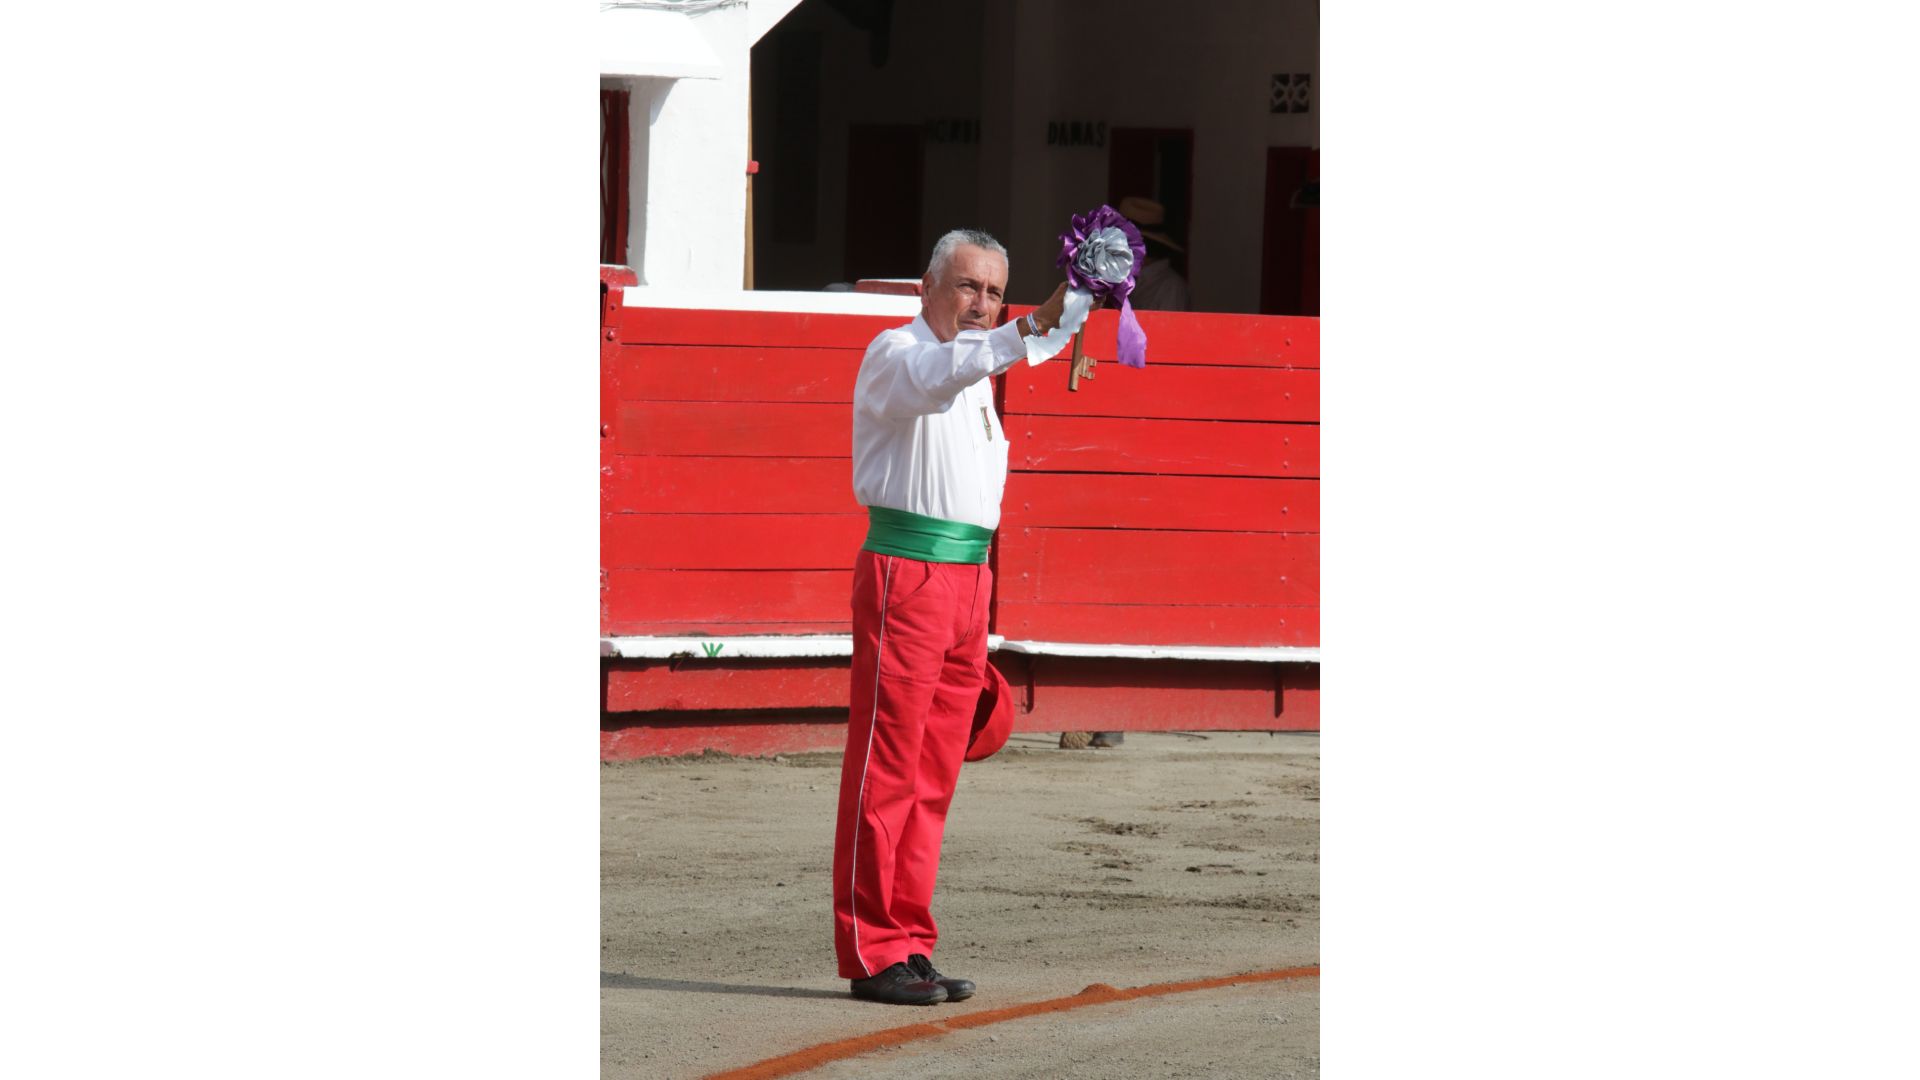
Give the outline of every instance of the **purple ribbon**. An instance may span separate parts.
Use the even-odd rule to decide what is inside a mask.
[[[1134,224],[1105,203],[1088,214],[1072,216],[1070,229],[1060,235],[1061,251],[1055,265],[1065,269],[1070,287],[1092,294],[1096,307],[1112,306],[1120,308],[1118,331],[1118,363],[1135,368],[1144,368],[1147,339],[1132,311],[1129,298],[1145,255],[1144,243]]]

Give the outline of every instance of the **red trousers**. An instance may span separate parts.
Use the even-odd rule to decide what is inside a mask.
[[[986,565],[925,562],[862,550],[856,563],[852,599],[853,648],[850,723],[842,773],[835,837],[833,890],[834,936],[839,976],[849,979],[867,978],[916,952],[932,956],[939,934],[929,906],[934,891],[944,828],[984,680],[991,573]]]

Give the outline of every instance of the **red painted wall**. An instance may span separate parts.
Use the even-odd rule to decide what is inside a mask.
[[[850,456],[851,394],[867,341],[898,318],[608,307],[603,323],[602,554],[602,635],[847,633],[852,560],[864,535],[865,513],[852,497]]]
[[[1067,364],[1021,365],[995,381],[1013,466],[993,555],[997,578],[993,631],[1012,639],[1127,644],[1318,645],[1318,319],[1141,311],[1150,351],[1145,371],[1103,361],[1077,394],[1066,391]],[[866,523],[850,487],[851,387],[867,342],[899,317],[624,308],[618,280],[602,272],[602,636],[849,633],[850,568]],[[620,757],[712,747],[767,753],[821,740],[846,702],[846,661],[699,660],[605,662],[603,755]],[[1038,659],[1001,652],[994,660],[1024,692],[1020,730],[1198,728],[1318,729],[1317,669],[1313,665]],[[1103,310],[1090,319],[1086,350],[1098,359],[1114,356],[1116,313]],[[720,717],[718,710],[816,710],[807,714]]]
[[[1102,362],[1076,393],[1068,390],[1064,365],[1018,366],[1003,377],[1002,414],[1010,442],[1011,469],[998,544],[996,632],[1015,639],[1105,643],[1261,646],[1318,644],[1319,416],[1318,323],[1311,319],[1143,312],[1137,315],[1149,341],[1147,369]],[[1103,309],[1089,319],[1086,350],[1095,357],[1114,356],[1117,312]]]

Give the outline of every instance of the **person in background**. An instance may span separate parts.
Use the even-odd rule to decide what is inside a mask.
[[[1145,259],[1130,299],[1132,306],[1137,310],[1182,311],[1191,310],[1188,284],[1171,263],[1170,256],[1176,253],[1184,254],[1184,248],[1166,230],[1164,209],[1160,203],[1140,196],[1128,196],[1115,208],[1138,228],[1146,247]]]

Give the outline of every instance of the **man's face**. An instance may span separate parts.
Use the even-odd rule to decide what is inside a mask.
[[[1008,270],[1006,262],[1000,255],[975,245],[964,244],[957,246],[941,270],[923,277],[923,316],[939,342],[951,342],[961,330],[990,330],[995,325],[1002,303]]]

